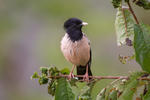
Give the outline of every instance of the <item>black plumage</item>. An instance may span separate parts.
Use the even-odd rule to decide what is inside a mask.
[[[81,28],[82,28],[82,21],[76,18],[70,18],[72,19],[68,19],[64,24],[64,27],[66,31],[66,34],[67,32],[70,38],[73,42],[80,40],[83,36]]]
[[[79,65],[78,67],[77,65],[77,75],[85,75],[86,71],[86,67],[87,65],[85,66],[83,66]],[[90,58],[87,64],[88,64],[88,73],[89,76],[92,76],[91,67],[90,69],[92,60],[92,53],[90,49]],[[80,77],[79,76],[79,80],[84,78]]]

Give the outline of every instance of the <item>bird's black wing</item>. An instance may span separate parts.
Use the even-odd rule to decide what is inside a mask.
[[[88,75],[91,76],[92,76],[91,67],[92,57],[92,53],[91,48],[89,54],[90,52],[90,58],[88,62],[85,66],[80,66],[82,65],[77,66],[77,75],[85,75],[86,71],[86,67],[88,64]],[[84,79],[81,77],[79,77],[79,80]],[[90,46],[90,41],[89,44]]]

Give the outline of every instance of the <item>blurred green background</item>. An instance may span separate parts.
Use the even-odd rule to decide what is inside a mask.
[[[34,71],[38,71],[40,66],[47,66],[54,65],[61,69],[62,68],[67,67],[71,69],[72,65],[66,61],[62,54],[60,50],[60,40],[64,34],[63,25],[64,21],[71,17],[76,17],[81,19],[89,23],[89,25],[83,28],[84,33],[86,33],[91,42],[91,45],[93,54],[92,71],[94,75],[127,75],[130,71],[141,70],[138,64],[132,61],[124,65],[119,62],[118,57],[119,54],[126,55],[131,55],[133,52],[132,48],[118,47],[117,46],[114,25],[116,11],[113,7],[110,0],[0,0],[0,100],[51,100],[51,96],[47,92],[47,86],[40,86],[37,81],[29,79]],[[136,13],[139,20],[145,23],[150,24],[150,15],[149,11],[145,11],[141,8],[137,7],[134,7]],[[95,97],[101,88],[107,85],[111,81],[102,80],[97,83],[93,91],[92,96]]]

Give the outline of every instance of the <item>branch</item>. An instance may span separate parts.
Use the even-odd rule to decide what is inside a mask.
[[[128,77],[126,76],[89,76],[89,78],[96,79],[128,79]],[[68,75],[64,75],[62,74],[58,76],[50,76],[47,78],[58,78],[62,77],[67,78],[70,76]],[[84,75],[74,75],[74,77],[84,77]]]
[[[101,80],[102,79],[129,79],[129,77],[127,76],[89,76],[89,78]],[[64,75],[62,74],[58,76],[50,76],[47,78],[62,78],[60,77],[68,78],[70,76],[68,75]],[[145,80],[150,81],[150,78],[144,77],[140,77],[142,78],[138,78],[138,80]],[[74,75],[74,77],[84,77],[84,75]]]
[[[133,16],[137,24],[139,24],[139,22],[132,8],[129,1],[128,3],[127,1],[127,3],[129,7],[129,9]]]

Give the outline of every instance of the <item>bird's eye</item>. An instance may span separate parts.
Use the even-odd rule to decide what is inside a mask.
[[[77,20],[76,24],[79,25],[82,23],[78,21]]]

